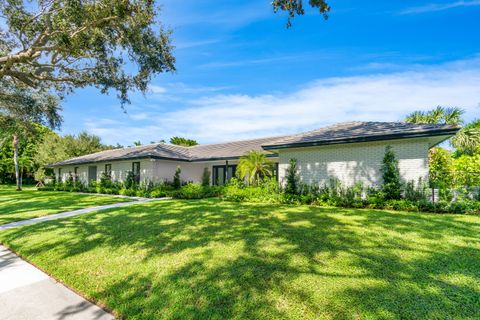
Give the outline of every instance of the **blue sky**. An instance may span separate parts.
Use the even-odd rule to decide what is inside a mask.
[[[132,103],[124,114],[115,95],[105,96],[92,88],[78,90],[63,102],[65,122],[60,133],[77,133],[83,130],[99,135],[105,143],[128,145],[137,140],[147,143],[177,135],[195,139],[202,143],[207,143],[299,132],[309,130],[340,121],[397,121],[413,110],[428,110],[438,105],[463,107],[466,111],[466,120],[480,117],[480,1],[334,1],[330,1],[332,11],[327,21],[311,9],[305,16],[295,18],[290,29],[285,29],[286,17],[281,14],[273,14],[269,0],[236,1],[224,0],[161,0],[160,20],[173,31],[177,73],[156,76],[147,95],[132,94]]]

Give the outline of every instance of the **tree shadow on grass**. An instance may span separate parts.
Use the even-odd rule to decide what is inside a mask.
[[[225,203],[208,201],[169,201],[132,206],[69,219],[48,222],[11,231],[0,237],[6,242],[21,249],[23,254],[34,257],[53,250],[58,261],[83,257],[99,248],[107,248],[113,259],[129,257],[130,249],[145,252],[134,271],[125,271],[112,265],[114,277],[88,293],[91,297],[105,304],[123,316],[147,319],[158,318],[200,319],[251,318],[442,318],[465,317],[476,318],[480,316],[480,273],[479,269],[480,251],[477,239],[480,223],[467,223],[457,216],[443,216],[343,209]],[[47,233],[53,235],[41,242],[28,241],[29,235]],[[86,270],[92,288],[97,279]]]
[[[49,191],[44,192],[33,190],[25,190],[20,192],[0,190],[0,224],[10,223],[11,222],[33,218],[40,216],[68,211],[95,206],[119,202],[128,201],[125,199],[117,198],[93,195],[88,195],[65,192]]]

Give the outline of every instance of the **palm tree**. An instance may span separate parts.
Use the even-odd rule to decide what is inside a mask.
[[[252,185],[258,185],[259,182],[266,177],[271,177],[273,173],[273,162],[267,159],[265,154],[259,151],[251,150],[240,158],[237,168],[237,172],[238,176],[242,179],[248,179],[248,183]]]
[[[456,148],[461,154],[467,154],[472,155],[476,150],[480,148],[480,119],[476,119],[465,126],[453,137],[452,142],[452,146]]]
[[[463,124],[462,116],[465,111],[456,107],[450,108],[446,108],[439,106],[436,108],[426,112],[420,111],[416,111],[407,116],[405,120],[406,122],[415,123],[440,124],[444,124],[459,125]],[[476,149],[480,147],[480,119],[477,119],[467,125],[459,131],[457,133],[451,140],[451,145],[456,148],[460,154],[472,154]]]
[[[422,111],[416,111],[407,116],[405,121],[410,123],[437,124],[442,124],[461,125],[463,122],[462,117],[464,110],[460,108],[456,107],[448,108],[438,106],[434,109],[426,112]]]

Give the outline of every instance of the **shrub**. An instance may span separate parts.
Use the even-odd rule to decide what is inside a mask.
[[[243,181],[235,178],[232,178],[223,190],[223,195],[224,199],[231,201],[239,202],[243,201],[254,202],[259,202],[278,203],[283,202],[281,198],[281,194],[279,191],[278,182],[273,178],[267,179],[260,182],[258,186],[249,186],[247,187]]]
[[[95,181],[90,181],[89,185],[88,183],[87,191],[90,193],[97,193],[97,187],[98,183]]]
[[[205,166],[202,176],[202,183],[201,181],[202,186],[206,187],[210,186],[210,178],[211,174],[208,168],[206,167]]]
[[[150,197],[153,198],[161,198],[169,196],[169,193],[165,190],[159,189],[155,189],[150,192]]]
[[[300,185],[300,178],[298,174],[297,161],[296,159],[290,159],[288,169],[287,167],[286,174],[286,183],[284,192],[291,195],[295,195],[299,193]]]
[[[126,189],[136,189],[136,184],[135,175],[132,171],[128,171],[125,178],[124,184]]]
[[[205,187],[198,183],[188,183],[180,188],[179,190],[174,191],[171,193],[174,198],[181,199],[199,199],[219,196],[223,192],[223,187],[217,186],[209,186]]]
[[[181,178],[180,180],[181,169],[178,165],[177,167],[173,178],[173,186],[176,190],[180,189],[181,185]]]
[[[427,201],[429,197],[427,185],[425,184],[421,178],[420,177],[418,183],[416,186],[414,181],[412,180],[406,183],[404,191],[404,198],[411,201]]]
[[[382,187],[384,194],[386,200],[395,199],[401,199],[401,189],[402,185],[400,179],[400,175],[398,167],[398,162],[393,151],[391,146],[387,146],[385,152],[381,169],[383,181]]]
[[[136,196],[136,190],[130,189],[128,189],[124,187],[125,188],[120,189],[119,192],[120,195],[129,196]]]

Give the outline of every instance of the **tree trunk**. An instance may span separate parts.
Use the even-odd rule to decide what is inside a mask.
[[[18,154],[18,150],[19,138],[17,134],[13,134],[13,149],[14,153],[13,157],[15,170],[16,186],[16,191],[21,191],[22,189],[22,184],[19,167]]]

